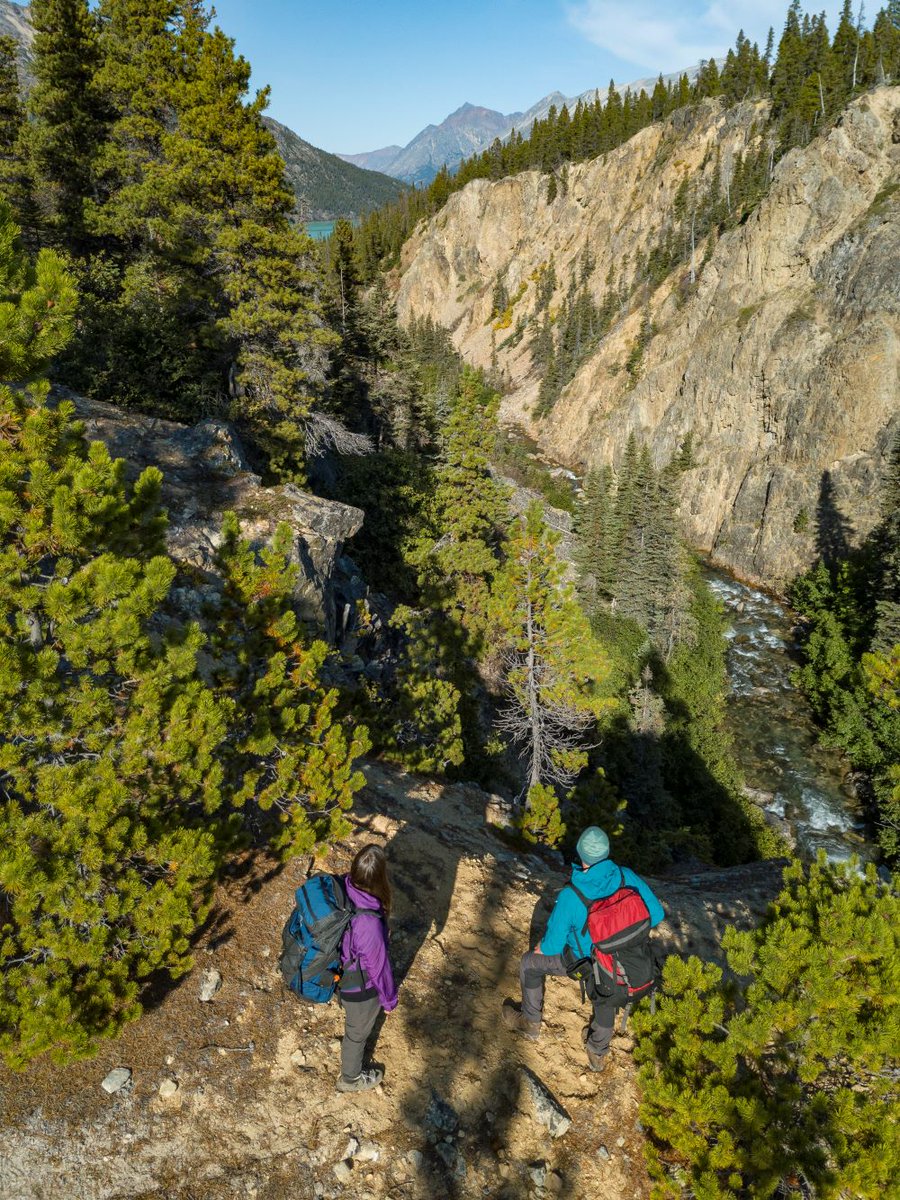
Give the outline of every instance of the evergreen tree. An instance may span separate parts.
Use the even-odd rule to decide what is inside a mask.
[[[884,651],[900,643],[900,433],[894,439],[885,479],[882,504],[882,520],[874,535],[875,545],[880,567],[876,600],[876,622],[872,644],[874,649]]]
[[[893,889],[880,883],[871,865],[863,876],[852,867],[826,865],[824,858],[807,869],[796,863],[785,871],[784,889],[759,930],[747,933],[727,930],[724,944],[733,982],[725,985],[720,968],[695,958],[667,960],[662,997],[655,1015],[641,1011],[634,1017],[644,1099],[640,1114],[650,1139],[649,1160],[657,1197],[703,1196],[707,1198],[766,1197],[787,1189],[834,1200],[841,1196],[882,1197],[900,1173],[900,1153],[893,1125],[900,1036],[900,903]]]
[[[77,254],[84,252],[90,243],[86,221],[86,207],[93,197],[94,164],[105,138],[108,118],[107,99],[97,75],[100,63],[97,21],[86,0],[31,0],[30,17],[34,30],[33,63],[35,82],[28,99],[30,121],[24,137],[44,234],[51,243]]]
[[[540,505],[534,501],[516,526],[509,545],[508,558],[494,585],[493,604],[507,644],[506,689],[507,701],[498,726],[518,748],[526,764],[526,803],[522,818],[522,829],[531,839],[555,842],[560,836],[557,788],[567,789],[587,764],[586,743],[600,713],[608,706],[599,688],[608,668],[606,657],[592,636],[586,620],[570,589],[561,585],[562,569],[556,554],[557,537],[545,525]]]
[[[215,564],[224,584],[221,600],[210,617],[213,629],[209,651],[213,658],[212,674],[219,693],[228,698],[231,710],[227,752],[223,756],[231,800],[236,806],[276,819],[268,842],[286,857],[305,853],[347,834],[350,828],[344,815],[365,779],[354,764],[370,745],[365,727],[345,728],[337,713],[338,692],[322,684],[322,673],[330,651],[324,642],[304,640],[292,602],[299,567],[290,561],[292,531],[287,524],[279,527],[271,545],[257,555],[240,535],[237,517],[227,513]]]
[[[582,596],[589,612],[595,607],[598,600],[611,598],[617,555],[613,528],[614,508],[614,492],[611,468],[606,467],[590,471],[585,479],[576,521],[576,531],[578,538],[576,561],[579,571],[579,585]]]
[[[8,203],[17,222],[21,227],[34,224],[32,193],[23,156],[22,145],[25,115],[20,95],[17,60],[18,44],[12,37],[0,37],[0,199]]]
[[[448,639],[447,621],[435,618],[434,611],[399,606],[391,618],[391,631],[402,639],[396,670],[391,678],[381,680],[379,685],[365,682],[363,711],[374,736],[376,750],[388,759],[413,772],[444,775],[466,761],[463,720],[467,707],[454,680],[460,678],[464,648]],[[465,681],[472,688],[473,680]]]
[[[423,539],[414,557],[420,568],[420,586],[425,604],[442,611],[471,638],[469,653],[478,659],[490,643],[485,641],[491,624],[490,597],[492,581],[499,567],[502,541],[509,520],[505,488],[493,478],[489,464],[495,436],[494,420],[499,397],[489,391],[478,373],[465,369],[444,435],[444,444],[434,502],[434,530],[437,536]]]
[[[206,818],[221,801],[222,771],[214,756],[227,731],[224,715],[195,670],[200,631],[162,640],[149,626],[169,593],[175,568],[160,554],[162,525],[157,507],[160,472],[150,469],[129,490],[121,461],[114,464],[100,444],[86,449],[68,401],[49,409],[46,384],[32,383],[26,392],[0,388],[4,436],[0,450],[0,646],[0,701],[3,846],[0,850],[0,1050],[15,1065],[45,1051],[79,1056],[136,1014],[139,980],[160,966],[177,974],[189,964],[187,938],[202,918],[204,898],[215,867],[215,835]],[[74,290],[53,253],[42,250],[33,273],[17,254],[5,214],[0,238],[2,378],[27,379],[71,334]]]

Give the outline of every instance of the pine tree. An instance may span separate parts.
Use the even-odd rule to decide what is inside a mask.
[[[614,494],[611,468],[606,467],[590,471],[585,479],[576,524],[576,532],[578,537],[577,564],[579,571],[579,587],[589,612],[601,598],[608,599],[611,595],[617,556],[613,527],[614,509]]]
[[[587,763],[586,746],[596,720],[607,705],[600,687],[608,668],[605,654],[592,636],[586,620],[570,589],[561,585],[562,569],[556,554],[557,537],[545,525],[540,505],[534,501],[516,526],[508,549],[508,558],[494,585],[493,605],[506,642],[506,703],[498,726],[518,748],[526,764],[526,804],[522,819],[525,834],[539,840],[558,837],[559,826],[555,808],[549,801],[551,790],[568,788]]]
[[[0,446],[0,598],[0,703],[3,846],[0,850],[0,1050],[15,1066],[48,1049],[59,1055],[82,1055],[137,1013],[138,981],[160,966],[177,975],[189,964],[187,937],[203,918],[204,898],[215,867],[215,837],[207,818],[221,803],[222,772],[214,757],[226,733],[225,715],[197,674],[198,629],[163,639],[149,626],[169,594],[175,568],[161,553],[160,473],[151,468],[129,489],[121,462],[114,463],[100,444],[86,448],[69,402],[48,408],[46,383],[31,382],[27,391],[0,388],[4,437]],[[0,221],[2,378],[27,379],[70,337],[75,292],[53,252],[42,251],[33,272],[17,253],[7,214]]]
[[[83,253],[90,243],[86,221],[86,208],[93,197],[94,162],[105,138],[108,116],[106,97],[97,76],[100,62],[97,22],[86,0],[32,0],[30,15],[35,34],[33,45],[35,83],[28,100],[29,123],[24,138],[45,234],[50,242],[74,253]]]
[[[398,606],[391,619],[391,631],[402,640],[396,668],[392,678],[382,679],[378,685],[366,681],[363,685],[365,699],[362,710],[373,734],[376,750],[390,760],[413,772],[444,775],[467,760],[463,723],[466,706],[454,679],[461,675],[460,660],[465,648],[448,641],[446,622],[436,618],[433,610]]]
[[[11,37],[0,37],[0,199],[8,203],[19,226],[34,225],[33,197],[23,155],[22,143],[25,126],[25,114],[20,94],[18,70],[18,43]]]
[[[500,564],[500,549],[509,519],[505,488],[494,479],[489,465],[495,437],[494,419],[499,398],[488,390],[479,374],[465,369],[446,429],[434,505],[434,538],[424,538],[415,552],[424,602],[448,615],[471,639],[469,653],[477,658],[484,652],[491,623],[490,606],[491,584]]]
[[[663,994],[655,1015],[641,1011],[634,1017],[644,1098],[640,1115],[650,1138],[649,1160],[657,1197],[703,1196],[711,1200],[770,1196],[781,1190],[802,1192],[829,1200],[849,1195],[874,1199],[890,1190],[900,1171],[900,1152],[894,1130],[895,1085],[900,1041],[900,901],[890,887],[880,883],[872,865],[862,875],[852,866],[828,866],[823,858],[808,869],[796,862],[785,871],[784,889],[760,929],[751,933],[725,932],[724,944],[733,982],[724,984],[720,967],[696,959],[668,959]]]
[[[860,44],[860,34],[853,16],[852,0],[844,0],[832,47],[835,67],[834,90],[835,107],[839,110],[847,101],[853,93],[855,86]]]
[[[874,535],[880,567],[880,577],[877,582],[876,621],[873,642],[873,649],[885,651],[900,643],[900,433],[895,438],[887,469],[882,505],[882,520]]]
[[[240,534],[237,517],[227,513],[215,564],[224,584],[221,600],[212,618],[213,630],[210,642],[213,680],[232,705],[227,751],[223,756],[232,803],[259,816],[252,821],[274,818],[275,828],[267,840],[284,857],[305,853],[347,834],[350,828],[344,815],[364,780],[355,762],[369,747],[368,732],[362,725],[347,729],[337,716],[338,693],[321,682],[329,650],[324,641],[304,639],[291,601],[299,567],[291,562],[292,532],[286,524],[278,528],[271,544],[257,555]]]

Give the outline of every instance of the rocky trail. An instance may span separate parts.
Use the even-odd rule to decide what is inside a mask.
[[[589,1013],[569,980],[549,980],[542,1037],[537,1044],[515,1039],[499,1022],[502,998],[515,995],[519,956],[541,929],[546,909],[565,879],[561,867],[510,849],[489,822],[501,815],[490,797],[470,785],[442,786],[369,764],[368,785],[354,814],[354,833],[319,866],[342,871],[361,844],[376,840],[387,847],[394,882],[393,957],[402,981],[400,1007],[382,1022],[373,1059],[385,1067],[385,1083],[372,1093],[346,1097],[335,1091],[343,1017],[337,1005],[305,1007],[283,988],[276,966],[281,927],[311,860],[295,860],[284,867],[256,857],[237,863],[199,940],[193,971],[152,998],[143,1017],[91,1060],[64,1067],[41,1061],[21,1074],[0,1071],[0,1197],[4,1200],[133,1200],[304,1199],[308,1197],[506,1197],[603,1195],[609,1200],[648,1196],[638,1115],[639,1097],[629,1038],[616,1037],[608,1070],[596,1077],[587,1068],[579,1035]],[[669,914],[661,936],[671,950],[715,956],[723,927],[755,921],[779,887],[780,865],[772,863],[654,882]]]

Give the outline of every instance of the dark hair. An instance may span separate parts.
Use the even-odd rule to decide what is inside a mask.
[[[387,916],[390,912],[392,895],[387,872],[387,859],[383,848],[376,844],[368,844],[357,853],[353,860],[350,871],[350,879],[356,887],[379,900]]]

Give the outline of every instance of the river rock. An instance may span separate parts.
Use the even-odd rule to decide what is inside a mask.
[[[222,977],[219,971],[214,968],[208,968],[202,972],[200,981],[199,998],[201,1002],[206,1003],[210,1002],[218,992],[222,985]]]
[[[553,1138],[559,1138],[567,1132],[571,1125],[571,1119],[560,1103],[543,1083],[528,1068],[522,1067],[522,1074],[532,1103],[536,1119],[547,1128]]]
[[[108,1073],[101,1083],[102,1089],[110,1095],[130,1090],[132,1078],[132,1072],[130,1068],[124,1067],[119,1067],[114,1069]]]

